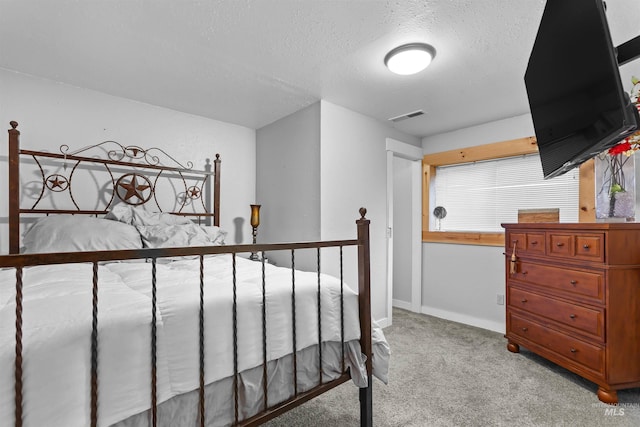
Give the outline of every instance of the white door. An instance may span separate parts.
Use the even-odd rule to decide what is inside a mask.
[[[392,202],[393,216],[393,225],[391,231],[392,261],[392,305],[404,309],[411,310],[412,292],[412,260],[411,255],[412,247],[411,243],[412,221],[412,195],[411,191],[412,187],[411,172],[412,161],[393,155],[393,198]]]

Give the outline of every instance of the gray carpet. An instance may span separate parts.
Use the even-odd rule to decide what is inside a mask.
[[[384,330],[392,351],[388,386],[375,379],[373,397],[375,426],[578,426],[640,426],[640,389],[636,388],[618,392],[620,405],[616,408],[600,403],[596,396],[596,385],[521,348],[519,355],[506,351],[506,341],[501,334],[399,309],[394,309],[393,326]],[[336,427],[359,425],[358,389],[348,382],[266,424],[271,427],[283,426]]]

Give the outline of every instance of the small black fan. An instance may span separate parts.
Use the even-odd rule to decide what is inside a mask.
[[[433,209],[433,214],[437,219],[437,229],[439,232],[440,228],[440,223],[442,219],[446,217],[447,213],[446,209],[442,206],[438,206]]]

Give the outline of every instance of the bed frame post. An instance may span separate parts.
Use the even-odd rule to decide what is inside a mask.
[[[356,221],[358,233],[358,279],[359,301],[359,312],[361,332],[361,336],[360,340],[361,350],[366,357],[366,367],[368,384],[366,388],[360,388],[360,401],[361,427],[373,427],[372,394],[372,353],[370,279],[370,250],[369,227],[370,221],[365,218],[366,212],[366,208],[360,208],[360,212],[361,218]]]
[[[212,205],[212,185],[213,185],[211,177],[212,173],[212,166],[210,158],[206,158],[205,165],[204,169],[208,174],[205,179],[204,184],[202,195],[204,204],[205,212],[213,212]],[[213,225],[211,221],[215,222],[209,215],[205,219],[205,225],[209,226]],[[214,214],[215,217],[215,211]]]
[[[19,141],[20,131],[17,130],[18,123],[15,121],[11,121],[10,124],[12,128],[7,131],[9,135],[8,140],[9,147],[8,158],[9,174],[8,178],[9,182],[8,200],[9,240],[9,254],[19,254],[19,239],[20,234],[19,211],[20,187],[19,172],[19,156],[20,148]]]
[[[220,155],[216,154],[214,162],[214,207],[213,205],[214,213],[214,226],[220,226],[220,180],[221,164]]]

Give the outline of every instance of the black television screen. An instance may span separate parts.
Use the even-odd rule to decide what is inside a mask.
[[[544,178],[549,178],[560,175],[609,148],[636,130],[640,121],[637,111],[622,86],[616,52],[612,42],[602,0],[547,0],[525,75],[525,83],[541,160]]]

